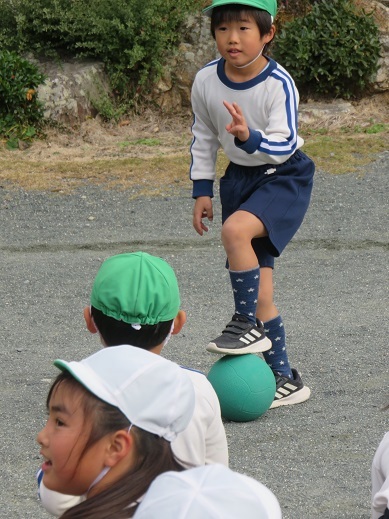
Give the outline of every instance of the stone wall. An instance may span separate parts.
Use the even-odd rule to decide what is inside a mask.
[[[216,45],[211,36],[209,25],[210,21],[208,17],[200,15],[189,17],[186,24],[182,32],[182,41],[180,45],[176,56],[165,70],[163,77],[154,89],[154,96],[158,104],[166,111],[172,111],[190,109],[190,94],[192,82],[197,71],[217,56],[217,50]]]
[[[365,7],[368,12],[373,9],[375,21],[379,29],[380,35],[380,40],[382,48],[382,54],[379,60],[379,69],[373,83],[373,89],[377,92],[383,92],[389,90],[389,3],[387,0],[385,2],[372,1],[365,0]]]
[[[97,115],[90,99],[109,94],[108,83],[104,73],[102,64],[97,62],[69,62],[58,64],[50,61],[40,62],[40,67],[47,76],[47,80],[39,89],[39,99],[44,103],[46,116],[68,124],[73,124],[83,121],[87,117]],[[193,79],[199,69],[217,56],[217,50],[209,30],[209,18],[200,15],[190,17],[182,32],[182,41],[176,54],[165,69],[163,76],[155,87],[152,96],[164,112],[182,112],[190,109],[190,92]],[[374,92],[383,92],[389,90],[389,7],[374,0],[361,0],[365,5],[367,11],[374,9],[374,16],[380,31],[380,38],[382,45],[382,56],[379,62],[379,69],[372,85]]]
[[[59,63],[49,60],[39,61],[29,58],[37,63],[40,69],[47,77],[45,83],[38,88],[38,97],[45,107],[45,116],[66,124],[76,124],[83,121],[88,117],[97,115],[93,104],[93,99],[103,95],[109,95],[108,80],[104,73],[103,63],[97,62],[81,62],[76,60]],[[154,88],[151,96],[163,111],[177,113],[190,109],[190,92],[193,79],[197,71],[216,56],[216,46],[209,33],[209,18],[200,15],[189,17],[185,26],[182,30],[182,41],[176,53],[172,58],[162,77]]]

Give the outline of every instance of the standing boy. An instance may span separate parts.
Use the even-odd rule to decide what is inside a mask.
[[[274,258],[279,256],[300,226],[309,204],[313,182],[314,164],[300,149],[304,141],[297,133],[298,106],[299,96],[293,80],[284,68],[266,55],[266,51],[275,34],[273,22],[277,8],[276,0],[216,0],[203,11],[211,16],[211,32],[216,41],[221,58],[210,63],[197,73],[192,90],[192,105],[194,116],[190,175],[193,182],[193,196],[196,200],[193,213],[193,227],[201,235],[208,230],[203,218],[213,219],[212,199],[217,151],[222,147],[230,162],[220,184],[220,193],[222,208],[222,241],[226,252],[235,305],[234,315],[220,336],[210,342],[207,351],[224,354],[241,354],[263,352],[264,358],[275,374],[277,389],[272,407],[299,403],[309,399],[310,391],[303,383],[296,369],[291,368],[287,356],[283,321],[273,301],[273,278]]]
[[[162,259],[143,252],[116,254],[103,262],[94,280],[90,301],[91,305],[84,308],[84,316],[88,330],[92,333],[98,333],[104,347],[118,346],[127,344],[160,354],[171,336],[179,333],[186,321],[186,314],[180,307],[180,298],[177,280],[174,272],[170,265]],[[172,443],[173,452],[180,463],[189,467],[215,463],[228,464],[228,450],[226,436],[221,417],[220,405],[216,394],[205,375],[197,371],[184,368],[193,384],[195,392],[195,410],[188,426]],[[40,481],[40,498],[45,509],[56,516],[60,516],[64,511],[77,503],[78,498],[51,492]]]

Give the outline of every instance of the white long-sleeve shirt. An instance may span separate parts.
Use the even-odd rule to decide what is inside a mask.
[[[372,504],[371,515],[372,519],[378,519],[384,515],[386,509],[389,508],[389,432],[387,432],[380,443],[375,453],[372,464],[371,481],[372,479]]]
[[[218,463],[228,466],[228,448],[225,430],[222,422],[220,406],[218,398],[212,386],[204,374],[197,371],[186,368],[186,371],[192,381],[195,392],[195,408],[193,416],[187,428],[181,433],[177,437],[172,444],[172,449],[176,457],[187,466],[197,466]]]
[[[230,81],[224,71],[225,60],[221,58],[210,63],[197,73],[192,88],[192,105],[194,120],[192,128],[193,138],[191,146],[191,157],[190,177],[194,182],[194,196],[212,196],[212,188],[216,173],[216,159],[218,150],[221,146],[230,161],[243,166],[257,166],[265,164],[279,164],[288,160],[293,153],[303,145],[304,141],[297,133],[299,95],[293,80],[286,70],[269,57],[269,63],[259,75],[249,81],[238,83]],[[238,103],[242,110],[250,131],[250,138],[243,143],[227,132],[226,127],[231,121],[231,116],[223,104],[224,100]]]

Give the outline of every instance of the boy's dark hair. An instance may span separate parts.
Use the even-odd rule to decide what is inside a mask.
[[[172,326],[173,320],[161,322],[154,325],[146,325],[142,324],[139,330],[135,329],[132,325],[105,315],[104,313],[92,306],[91,313],[93,320],[99,332],[107,346],[116,346],[126,344],[149,350],[161,344],[168,336]]]
[[[213,8],[211,18],[211,34],[215,40],[215,32],[217,27],[224,23],[234,22],[242,20],[245,17],[251,17],[257,25],[261,36],[269,33],[272,25],[272,19],[270,14],[266,11],[238,4],[231,4]],[[271,42],[270,42],[265,45],[263,52],[265,53]]]

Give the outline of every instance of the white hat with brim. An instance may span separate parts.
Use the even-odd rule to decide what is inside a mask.
[[[239,517],[246,519],[282,519],[280,506],[275,496],[267,487],[250,477],[237,473],[222,465],[216,464],[189,469],[182,472],[167,472],[157,477],[150,487],[135,514],[135,519],[193,519],[205,518],[210,519],[235,519]]]
[[[133,346],[124,345],[105,348],[79,362],[69,362],[58,359],[53,364],[63,371],[67,371],[92,394],[111,405],[117,407],[127,417],[131,424],[171,441],[187,427],[193,415],[195,400],[193,384],[183,369],[178,365],[151,352]]]

